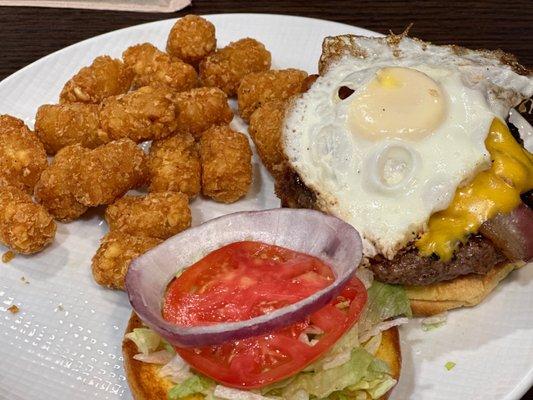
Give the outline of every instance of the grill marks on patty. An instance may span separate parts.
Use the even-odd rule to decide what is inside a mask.
[[[393,284],[412,285],[427,285],[442,281],[450,280],[462,275],[473,274],[483,275],[490,271],[493,267],[507,259],[488,239],[480,235],[472,235],[466,243],[459,246],[450,261],[444,262],[435,257],[422,257],[414,246],[409,246],[398,254],[391,260],[378,256],[370,260],[371,268],[375,275],[376,279],[382,282]]]

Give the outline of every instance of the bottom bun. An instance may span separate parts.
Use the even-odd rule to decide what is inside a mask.
[[[448,310],[463,307],[471,307],[476,305],[483,301],[498,284],[501,281],[514,270],[521,267],[526,264],[520,261],[515,263],[503,263],[496,266],[485,275],[466,275],[447,282],[441,282],[425,286],[406,286],[407,295],[410,300],[413,315],[418,316],[429,316],[441,313]]]
[[[134,342],[130,340],[123,339],[122,347],[126,377],[132,393],[134,400],[167,400],[167,392],[175,385],[169,380],[158,375],[161,366],[143,362],[134,359],[133,356],[139,353]],[[135,313],[132,313],[125,333],[130,333],[133,329],[143,327],[143,323]],[[199,395],[193,395],[186,398],[188,400],[203,400],[203,396]]]
[[[399,337],[399,332],[397,327],[394,327],[382,332],[382,340],[377,352],[376,357],[386,362],[390,369],[392,377],[397,381],[399,381],[401,370],[401,362],[402,364],[401,351]],[[394,389],[393,387],[391,390],[381,397],[381,400],[387,400]]]
[[[142,362],[134,359],[133,356],[138,353],[136,346],[131,340],[124,339],[122,345],[125,372],[134,400],[167,400],[167,393],[174,385],[170,380],[160,377],[158,373],[161,366]],[[399,380],[401,368],[401,352],[399,338],[399,333],[396,326],[382,333],[382,340],[376,356],[384,361],[389,365],[392,377],[397,380]],[[135,329],[143,326],[142,322],[134,312],[132,314],[125,332],[128,333]],[[198,395],[193,395],[186,398],[186,400],[202,400],[204,396]],[[390,391],[380,399],[385,400],[390,396]]]

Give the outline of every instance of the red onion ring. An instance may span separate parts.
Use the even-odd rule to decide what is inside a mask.
[[[358,232],[350,225],[335,217],[326,215],[317,211],[279,208],[271,210],[230,214],[209,221],[197,227],[191,228],[169,239],[133,261],[126,276],[125,285],[131,305],[140,318],[151,328],[173,345],[185,347],[194,347],[217,344],[263,334],[295,323],[321,308],[332,300],[354,274],[362,258],[362,244]],[[335,274],[335,281],[331,285],[298,302],[258,317],[242,321],[192,327],[183,327],[168,323],[163,319],[161,309],[167,286],[179,271],[190,266],[209,253],[227,244],[246,240],[257,241],[280,246],[317,257],[329,265]]]
[[[489,239],[512,261],[521,260],[527,262],[533,258],[533,212],[528,206],[522,204],[507,214],[498,214],[493,218],[483,223],[480,228],[480,233]]]

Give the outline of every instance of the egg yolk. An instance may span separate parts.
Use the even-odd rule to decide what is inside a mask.
[[[447,209],[437,212],[430,217],[427,232],[415,243],[421,255],[428,256],[432,254],[438,255],[441,260],[446,261],[450,260],[457,245],[461,242],[465,242],[470,234],[477,232],[482,224],[499,213],[508,213],[521,203],[520,194],[533,188],[533,155],[526,150],[515,141],[506,125],[498,119],[494,119],[485,142],[486,147],[491,156],[492,162],[491,168],[478,174],[470,183],[457,189],[454,197]]]
[[[371,81],[356,94],[349,107],[348,116],[348,124],[351,131],[356,135],[376,140],[387,138],[419,139],[433,132],[442,122],[446,113],[446,102],[440,87],[435,81],[425,74],[415,69],[400,67],[387,67],[379,70]]]

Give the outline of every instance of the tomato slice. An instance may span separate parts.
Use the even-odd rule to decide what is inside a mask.
[[[248,319],[301,300],[333,282],[334,276],[330,268],[317,258],[280,247],[256,242],[237,242],[216,250],[186,270],[169,285],[163,308],[163,318],[180,325],[191,326]],[[220,345],[191,348],[176,347],[176,351],[195,369],[227,386],[249,389],[261,387],[289,377],[315,361],[335,344],[338,339],[357,321],[367,300],[367,294],[364,285],[356,278],[352,278],[336,299],[300,322],[268,334],[225,343]],[[309,338],[310,333],[315,336],[310,345],[302,339],[304,335]]]
[[[317,258],[277,246],[269,245],[263,243],[246,241],[233,243],[212,252],[192,266],[187,269],[176,279],[170,285],[166,296],[163,314],[168,321],[184,326],[192,326],[244,320],[259,316],[303,299],[334,282],[334,275],[330,267]]]

